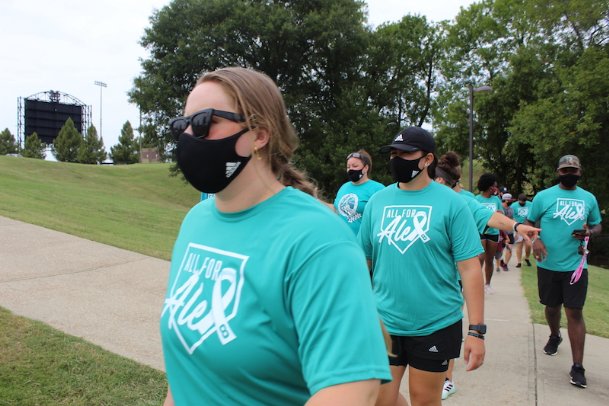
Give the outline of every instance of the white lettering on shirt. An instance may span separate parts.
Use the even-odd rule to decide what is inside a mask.
[[[423,206],[406,205],[402,206],[385,206],[380,231],[377,235],[379,244],[386,240],[388,244],[394,246],[399,252],[403,254],[419,239],[425,243],[430,240],[429,236],[426,234],[429,230],[432,206]]]
[[[196,244],[190,243],[187,247],[183,259],[172,287],[165,301],[163,315],[168,312],[168,329],[173,331],[190,355],[209,337],[215,332],[222,345],[226,345],[237,337],[231,328],[229,322],[237,315],[241,292],[244,280],[243,274],[248,257],[238,254]]]
[[[557,198],[555,211],[553,214],[553,219],[559,218],[567,224],[570,225],[579,220],[585,221],[585,203],[583,200],[564,198]]]

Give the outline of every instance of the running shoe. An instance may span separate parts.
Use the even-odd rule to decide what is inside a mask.
[[[558,347],[562,341],[562,337],[560,336],[554,336],[550,335],[547,343],[544,347],[544,353],[551,356],[555,355],[557,353]]]
[[[525,258],[525,261],[527,266],[531,266],[531,263],[529,259]]]
[[[573,364],[570,373],[570,383],[578,387],[583,388],[587,388],[587,382],[585,376],[585,370],[581,364]],[[446,382],[445,380],[444,388],[446,389]]]
[[[516,263],[518,264],[514,266],[517,268],[521,268],[522,264],[521,266],[521,263]]]
[[[488,284],[485,284],[484,286],[484,290],[485,294],[489,295],[494,293],[494,289]]]
[[[446,400],[450,395],[454,394],[457,390],[457,389],[453,382],[447,378],[446,377],[443,387],[442,396],[442,400]]]

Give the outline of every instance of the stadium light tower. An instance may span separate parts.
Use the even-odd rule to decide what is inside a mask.
[[[99,131],[100,139],[104,140],[103,139],[102,134],[102,90],[107,87],[107,84],[103,82],[99,81],[94,81],[94,84],[100,87],[100,118]]]
[[[473,192],[473,117],[474,97],[474,93],[483,92],[488,92],[492,91],[492,87],[486,85],[478,87],[474,87],[470,84],[468,85],[469,99],[469,188],[470,192]]]

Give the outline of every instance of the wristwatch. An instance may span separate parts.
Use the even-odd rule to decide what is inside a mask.
[[[474,325],[470,324],[468,329],[471,331],[475,331],[482,335],[486,334],[487,328],[488,327],[484,324],[476,324]]]

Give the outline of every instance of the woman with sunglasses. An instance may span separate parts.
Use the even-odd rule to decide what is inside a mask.
[[[371,156],[364,150],[362,149],[357,152],[353,152],[347,156],[347,174],[349,181],[342,185],[338,191],[334,203],[334,208],[339,215],[349,226],[356,235],[361,224],[361,219],[365,206],[372,195],[378,191],[384,188],[384,185],[369,178],[372,166]]]
[[[177,138],[177,162],[187,180],[201,192],[215,193],[215,198],[199,202],[185,217],[174,247],[165,303],[161,317],[161,334],[169,388],[165,405],[211,405],[224,404],[269,405],[336,404],[373,405],[382,380],[390,379],[384,342],[374,303],[365,259],[353,235],[343,223],[314,197],[316,187],[290,163],[298,139],[287,115],[283,99],[275,83],[263,73],[243,68],[225,68],[202,75],[186,100],[185,115],[171,121],[171,130]]]
[[[464,344],[464,354],[468,370],[475,370],[483,363],[485,351],[484,299],[481,269],[477,256],[482,251],[474,221],[463,199],[455,193],[434,182],[430,176],[436,163],[434,138],[425,130],[418,127],[408,127],[398,134],[383,150],[391,153],[390,166],[395,183],[376,193],[367,204],[358,237],[371,266],[373,287],[380,316],[392,338],[392,354],[389,358],[393,381],[381,387],[377,405],[403,405],[407,402],[399,393],[400,384],[407,367],[410,398],[413,405],[440,405],[442,389],[449,360],[459,356],[462,342],[462,304],[464,296],[467,305],[470,328]],[[457,271],[461,274],[463,285],[463,297],[457,281]]]

